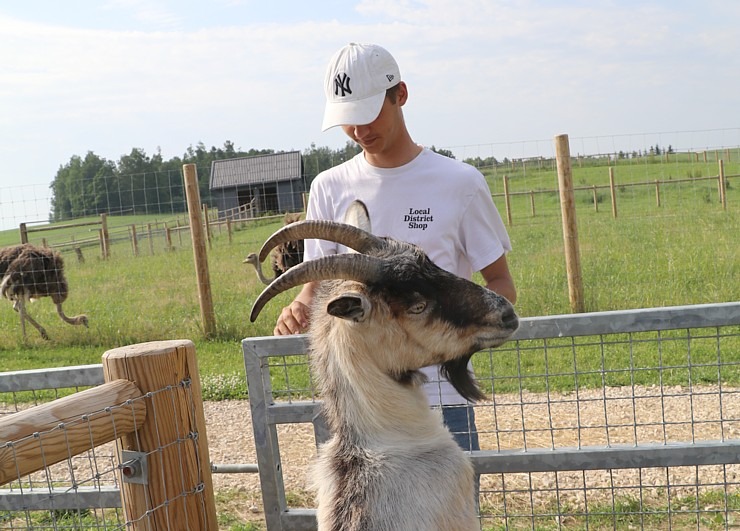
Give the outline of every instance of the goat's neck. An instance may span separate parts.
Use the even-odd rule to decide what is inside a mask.
[[[417,382],[399,383],[390,375],[383,372],[365,352],[331,348],[325,343],[319,349],[314,346],[313,363],[322,387],[322,397],[324,401],[329,423],[334,432],[341,431],[364,443],[383,442],[387,443],[425,440],[443,428],[438,416],[430,410],[428,400]]]

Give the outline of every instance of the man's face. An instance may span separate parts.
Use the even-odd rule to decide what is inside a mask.
[[[385,97],[380,113],[377,118],[369,124],[348,126],[342,126],[343,131],[369,155],[381,155],[394,145],[396,139],[403,126],[403,119],[401,109],[401,98],[395,104]]]

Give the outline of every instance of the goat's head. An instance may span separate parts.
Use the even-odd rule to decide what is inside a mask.
[[[272,248],[286,241],[305,238],[324,239],[344,245],[358,252],[324,257],[299,264],[271,283],[255,301],[250,318],[253,322],[268,301],[283,291],[308,282],[323,281],[315,302],[311,333],[313,342],[330,335],[341,337],[348,344],[365,345],[357,349],[372,352],[382,369],[400,382],[409,381],[420,367],[440,364],[445,375],[463,397],[472,400],[484,397],[466,367],[472,355],[481,349],[499,346],[511,336],[518,326],[518,319],[509,301],[482,286],[447,272],[435,265],[418,246],[388,238],[381,238],[351,225],[325,221],[304,221],[281,228],[264,244],[259,257],[263,262]],[[338,328],[343,331],[333,335]]]

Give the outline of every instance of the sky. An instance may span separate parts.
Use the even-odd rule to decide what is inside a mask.
[[[60,166],[90,151],[113,162],[136,148],[168,158],[182,156],[189,146],[222,147],[227,139],[240,149],[306,150],[312,144],[337,148],[347,142],[340,128],[321,133],[324,73],[331,54],[348,42],[374,42],[387,48],[397,60],[411,95],[403,111],[413,139],[423,145],[449,148],[457,157],[552,156],[552,138],[568,133],[572,152],[593,153],[671,144],[678,149],[740,146],[740,3],[735,0],[560,0],[366,0],[320,1],[213,0],[205,3],[188,0],[28,0],[0,3],[0,229],[16,227],[21,220],[48,218],[49,186]]]

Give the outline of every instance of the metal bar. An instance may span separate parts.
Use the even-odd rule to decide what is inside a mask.
[[[280,517],[284,529],[292,531],[316,531],[317,527],[316,513],[316,509],[289,509],[281,514]]]
[[[15,490],[0,490],[0,510],[7,511],[52,510],[76,510],[92,508],[118,508],[122,507],[120,492],[117,487],[109,486],[101,487],[80,487],[75,490],[57,488],[53,489]]]
[[[258,473],[259,469],[258,464],[225,464],[211,463],[211,473],[223,473],[227,474],[234,473]]]
[[[740,302],[627,310],[524,318],[520,320],[520,326],[511,340],[522,340],[639,332],[724,326],[740,324]]]
[[[493,451],[483,451],[471,453],[471,459],[478,474],[546,472],[558,472],[567,471],[688,466],[732,464],[740,462],[740,439],[731,441],[706,441],[693,444],[681,444],[599,447],[567,448],[550,449]]]
[[[35,369],[0,373],[0,392],[14,392],[34,390],[80,387],[89,387],[104,384],[102,364],[87,365],[67,367]]]

